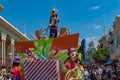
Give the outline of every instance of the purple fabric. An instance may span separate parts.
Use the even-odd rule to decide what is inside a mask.
[[[76,50],[75,48],[69,48],[68,50],[68,54],[69,53]]]
[[[19,56],[15,56],[13,62],[18,63],[20,63],[20,57]]]
[[[20,80],[20,76],[16,76],[16,79],[14,80]]]
[[[57,37],[57,29],[50,29],[50,37]]]
[[[28,50],[24,50],[25,55],[26,54],[29,54],[29,51]]]

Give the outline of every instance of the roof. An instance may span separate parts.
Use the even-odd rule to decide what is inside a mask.
[[[1,16],[0,17],[0,21],[4,23],[2,24],[6,24],[7,26],[5,27],[11,30],[11,31],[15,33],[21,37],[26,40],[29,40],[29,38],[27,37],[21,32],[11,24]]]
[[[108,35],[104,35],[97,41],[100,42],[104,40],[108,40],[107,37],[108,39]]]

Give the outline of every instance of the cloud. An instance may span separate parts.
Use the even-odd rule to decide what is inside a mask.
[[[94,6],[89,9],[93,10],[97,10],[100,9],[101,6],[97,5],[98,6]]]
[[[100,30],[98,29],[102,28],[102,26],[97,24],[92,24],[85,26],[88,28],[92,28],[96,30]]]
[[[93,28],[97,30],[101,28],[103,26],[95,24],[94,23]]]

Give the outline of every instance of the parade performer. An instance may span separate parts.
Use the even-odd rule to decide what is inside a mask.
[[[57,37],[57,35],[58,23],[59,22],[58,17],[56,11],[56,10],[57,9],[53,8],[51,13],[49,25],[50,29],[50,37]]]
[[[69,48],[68,51],[68,56],[69,56],[66,60],[64,64],[65,64],[66,68],[69,70],[66,74],[65,80],[76,79],[82,79],[84,73],[84,69],[81,63],[80,62],[79,56],[77,55],[76,50],[75,48]]]
[[[20,57],[19,56],[15,56],[13,61],[13,65],[11,71],[11,72],[13,76],[13,80],[20,80],[21,78],[21,74],[22,70],[20,66]]]
[[[2,66],[1,73],[0,71],[2,78],[2,80],[7,80],[7,71],[5,66]]]

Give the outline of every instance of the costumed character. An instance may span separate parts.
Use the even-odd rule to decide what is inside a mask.
[[[7,80],[7,70],[5,66],[2,66],[1,72],[2,80]]]
[[[69,56],[66,60],[64,64],[65,64],[66,67],[69,71],[66,73],[65,80],[80,79],[81,80],[83,76],[84,72],[84,69],[81,63],[80,62],[79,56],[77,55],[76,50],[75,48],[69,48],[68,51],[68,56]]]
[[[21,74],[22,70],[20,66],[20,57],[19,56],[15,56],[13,61],[13,65],[11,71],[11,72],[13,76],[12,75],[13,79],[14,80],[21,80]]]
[[[49,26],[50,28],[50,37],[57,37],[57,35],[58,23],[59,22],[58,17],[56,11],[56,10],[57,9],[53,8],[51,13],[49,25],[50,24]]]

